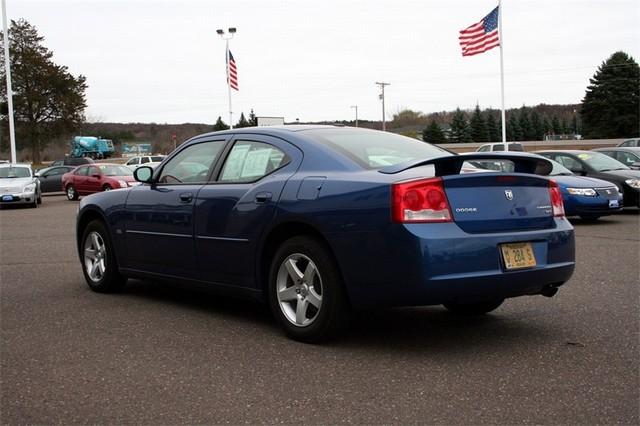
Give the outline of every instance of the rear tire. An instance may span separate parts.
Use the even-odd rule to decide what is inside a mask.
[[[110,186],[106,184],[105,184],[102,189],[104,190],[102,191],[108,191],[112,190],[111,186]]]
[[[77,200],[78,198],[78,194],[74,186],[72,185],[68,185],[65,190],[68,200],[73,201]]]
[[[94,220],[87,225],[82,235],[80,250],[82,268],[85,279],[92,291],[103,293],[109,293],[121,290],[127,282],[127,278],[119,273],[118,267],[110,235],[103,222],[98,220]]]
[[[337,265],[330,252],[320,241],[307,236],[298,236],[285,241],[276,252],[271,265],[268,286],[268,300],[272,312],[287,335],[296,340],[309,343],[316,343],[335,337],[348,326],[349,308],[341,275]]]
[[[499,307],[504,302],[504,298],[499,300],[473,303],[464,304],[466,303],[458,303],[452,302],[443,304],[445,308],[454,314],[464,316],[473,316],[482,315],[493,311]]]

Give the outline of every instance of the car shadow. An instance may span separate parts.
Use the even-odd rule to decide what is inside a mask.
[[[423,353],[432,351],[452,353],[472,353],[485,346],[509,347],[519,346],[531,340],[532,336],[539,337],[562,332],[556,328],[549,329],[529,318],[525,321],[515,320],[499,309],[494,313],[478,317],[462,317],[454,315],[439,306],[423,307],[391,308],[354,312],[349,325],[339,338],[322,344],[326,348],[339,351],[370,350],[395,352],[399,350]],[[268,333],[283,344],[299,344],[287,338],[281,330],[266,305],[254,300],[246,300],[174,284],[131,280],[120,296],[137,297],[167,305],[199,311],[218,317],[224,317],[225,321],[236,321],[240,324],[250,324],[262,333]]]

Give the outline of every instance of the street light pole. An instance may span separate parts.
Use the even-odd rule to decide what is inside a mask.
[[[230,27],[227,34],[223,29],[216,29],[217,34],[221,36],[221,38],[225,40],[226,48],[226,71],[228,91],[229,117],[229,123],[230,129],[233,129],[232,112],[232,96],[230,81],[230,66],[229,62],[230,58],[229,51],[229,40],[232,39],[236,31],[236,27]]]
[[[15,131],[14,118],[13,101],[12,96],[13,96],[11,80],[10,60],[10,56],[8,32],[6,8],[6,0],[2,0],[3,31],[5,58],[5,67],[7,91],[8,114],[9,122],[10,143],[11,159],[12,164],[17,162],[16,151]]]
[[[356,105],[354,105],[350,107],[355,109],[355,127],[358,127],[358,106]]]
[[[381,82],[376,82],[375,84],[379,85],[381,89],[381,93],[379,96],[382,101],[382,130],[386,132],[386,127],[385,108],[385,96],[384,92],[385,86],[391,85],[389,84],[391,83]]]

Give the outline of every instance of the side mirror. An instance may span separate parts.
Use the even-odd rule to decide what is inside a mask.
[[[629,165],[630,168],[636,170],[640,170],[640,160]]]
[[[34,175],[34,177],[40,177],[40,173],[39,172],[35,172]]]
[[[133,174],[136,181],[143,183],[152,183],[153,174],[153,170],[151,167],[147,166],[141,166],[134,170]]]

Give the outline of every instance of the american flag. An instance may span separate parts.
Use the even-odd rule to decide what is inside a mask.
[[[467,28],[460,31],[459,41],[462,49],[462,56],[468,56],[475,55],[486,51],[500,45],[500,38],[498,28],[499,6],[493,10],[479,22],[472,25]]]
[[[227,63],[228,69],[228,83],[231,88],[239,92],[238,84],[237,67],[233,56],[230,50],[229,55]]]

